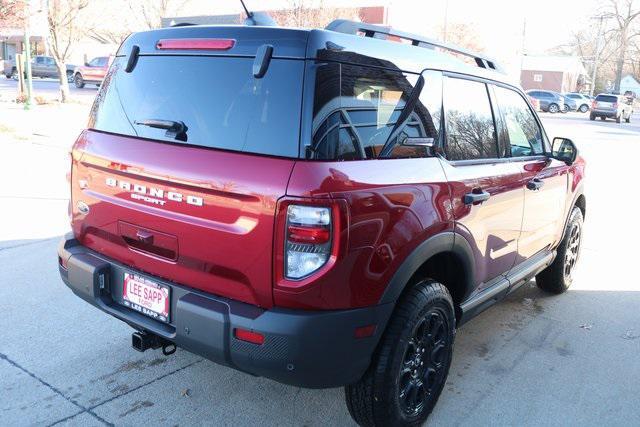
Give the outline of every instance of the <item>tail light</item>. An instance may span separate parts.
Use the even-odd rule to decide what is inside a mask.
[[[596,108],[597,104],[598,103],[594,100],[595,101],[592,101],[591,107],[592,109]]]
[[[284,259],[285,263],[284,274],[285,278],[291,280],[298,280],[308,276],[316,271],[326,264],[331,254],[332,238],[332,216],[330,207],[320,207],[290,204],[287,208],[286,217],[285,246],[285,254]]]
[[[619,103],[615,102],[612,104],[612,108],[618,108],[618,104]]]

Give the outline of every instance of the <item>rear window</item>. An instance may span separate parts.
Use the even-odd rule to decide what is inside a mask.
[[[273,59],[265,76],[259,80],[253,77],[253,58],[189,56],[140,56],[132,73],[124,72],[126,58],[116,58],[106,77],[92,109],[89,127],[97,130],[129,136],[148,138],[179,144],[187,144],[220,149],[288,157],[298,157],[303,67],[304,61]],[[178,135],[170,130],[149,126],[156,122],[184,124],[184,131]]]
[[[599,95],[596,97],[596,101],[606,102],[613,103],[617,102],[617,98],[616,96],[608,95]]]

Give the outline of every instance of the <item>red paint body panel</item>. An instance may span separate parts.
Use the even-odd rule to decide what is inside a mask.
[[[72,185],[72,227],[75,235],[83,245],[133,268],[203,291],[264,307],[272,307],[272,243],[277,199],[284,194],[294,161],[267,157],[205,149],[119,136],[86,130],[76,142],[73,151],[74,165]],[[203,199],[203,207],[158,197],[152,199],[165,201],[164,207],[131,198],[140,192],[122,190],[119,185],[124,182],[139,190],[144,186],[147,196],[152,188]],[[77,208],[78,201],[84,201],[90,208],[88,215],[82,215]],[[142,248],[129,244],[128,239],[137,237],[148,245]],[[106,185],[106,179],[116,179],[118,188]],[[173,260],[165,251],[178,251]]]
[[[339,261],[333,264],[332,268],[314,276],[298,289],[292,290],[276,284],[274,295],[276,305],[300,308],[341,308],[362,307],[376,304],[380,299],[390,279],[397,269],[416,246],[436,233],[453,230],[453,217],[451,213],[449,190],[441,165],[437,158],[393,159],[344,162],[297,162],[293,171],[287,193],[289,197],[312,197],[320,200],[330,198],[342,200],[348,208],[348,225],[342,227],[340,244],[344,244],[344,236],[348,236],[348,245],[336,254]]]

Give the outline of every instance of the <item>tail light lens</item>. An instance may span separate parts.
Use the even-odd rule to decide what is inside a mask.
[[[299,205],[292,204],[287,207],[286,222],[285,258],[285,275],[286,279],[298,280],[308,276],[322,267],[330,257],[332,241],[331,237],[332,217],[330,208]]]
[[[592,101],[591,107],[594,108],[596,108],[597,103],[594,99],[594,101]]]

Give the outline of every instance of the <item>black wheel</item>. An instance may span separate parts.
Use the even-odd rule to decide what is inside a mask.
[[[536,276],[536,282],[539,288],[552,293],[559,294],[565,292],[570,286],[572,282],[572,274],[579,258],[582,237],[583,221],[583,216],[581,211],[578,207],[574,207],[567,223],[564,237],[557,250],[557,255],[553,263]]]
[[[15,79],[13,80],[18,80],[18,76],[17,69],[15,68],[13,68],[11,72],[10,78]]]
[[[600,119],[603,121],[607,120],[606,119],[606,117],[604,116],[600,116]]]
[[[592,112],[589,117],[590,120],[593,121],[595,120],[595,116]]]
[[[626,123],[630,123],[631,117],[631,115],[629,115],[625,120]]]
[[[74,76],[73,71],[69,70],[66,72],[67,82],[70,83],[74,83]]]
[[[617,123],[621,123],[621,116],[619,115],[615,117],[616,124]]]
[[[77,88],[83,88],[85,85],[81,74],[79,73],[77,73],[74,78],[74,83]]]
[[[579,110],[581,113],[585,113],[589,110],[589,106],[586,104],[582,104],[579,109]]]
[[[549,113],[558,113],[560,110],[559,106],[557,104],[553,103],[549,105],[548,109]]]
[[[369,368],[359,382],[345,387],[345,396],[348,409],[353,419],[361,426],[417,426],[422,424],[432,411],[440,395],[446,380],[451,362],[455,332],[455,314],[452,299],[447,289],[439,283],[429,279],[420,282],[410,288],[398,303]]]
[[[566,113],[570,110],[569,109],[568,105],[564,104],[562,109],[561,111],[562,113]]]

